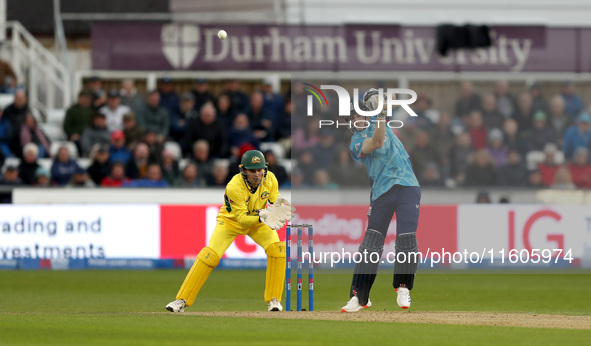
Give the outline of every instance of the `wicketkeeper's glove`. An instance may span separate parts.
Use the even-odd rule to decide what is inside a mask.
[[[266,225],[275,230],[277,230],[281,228],[285,223],[285,219],[282,220],[277,213],[273,213],[271,210],[267,209],[262,209],[258,211],[259,219],[262,222]]]

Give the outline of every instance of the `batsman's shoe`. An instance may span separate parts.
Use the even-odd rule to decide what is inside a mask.
[[[369,307],[373,304],[371,302],[368,298],[368,301],[366,305],[361,305],[357,296],[353,296],[347,304],[341,308],[341,312],[356,312]]]
[[[411,301],[410,294],[409,290],[405,287],[398,287],[400,288],[396,289],[397,295],[397,302],[399,306],[403,309],[407,309],[410,307]]]
[[[183,299],[178,299],[166,305],[166,309],[171,312],[184,312],[186,305],[186,301]]]
[[[282,305],[281,304],[278,299],[274,298],[272,298],[272,299],[268,304],[268,311],[282,311],[283,309]]]

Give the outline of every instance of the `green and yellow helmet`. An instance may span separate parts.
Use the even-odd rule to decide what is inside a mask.
[[[241,159],[241,163],[239,166],[240,172],[245,183],[252,188],[255,189],[259,186],[251,186],[248,181],[248,178],[244,169],[264,169],[264,174],[263,178],[260,183],[266,178],[268,170],[266,162],[263,153],[257,150],[251,150],[244,153]]]

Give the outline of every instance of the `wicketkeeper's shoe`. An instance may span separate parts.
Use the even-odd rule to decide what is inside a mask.
[[[272,298],[272,299],[268,304],[268,311],[282,311],[283,309],[282,305],[281,304],[278,299],[274,298]]]
[[[368,301],[366,305],[361,305],[357,296],[353,296],[347,304],[341,308],[341,312],[356,312],[369,307],[373,304],[371,302],[368,298]]]
[[[186,306],[186,301],[183,299],[178,299],[166,305],[166,309],[171,312],[184,312],[184,310]]]
[[[397,295],[397,302],[399,306],[403,309],[407,309],[410,307],[411,301],[410,294],[409,290],[405,287],[400,287],[396,289]]]

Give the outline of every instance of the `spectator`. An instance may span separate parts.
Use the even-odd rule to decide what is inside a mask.
[[[120,92],[121,98],[121,104],[126,106],[130,108],[132,113],[136,113],[141,111],[145,106],[146,101],[143,96],[138,93],[135,87],[135,81],[132,79],[126,79],[121,82],[121,88]]]
[[[416,101],[413,105],[413,109],[415,113],[418,117],[413,119],[418,127],[424,130],[429,130],[438,120],[439,116],[439,112],[431,108],[432,101],[427,95],[423,94],[419,94]],[[408,112],[403,113],[408,117]],[[403,121],[405,120],[399,119]]]
[[[542,176],[539,171],[535,170],[532,171],[528,173],[528,183],[529,187],[534,188],[543,188],[544,186],[542,182]]]
[[[188,188],[201,188],[206,186],[205,180],[198,175],[197,167],[195,163],[188,163],[183,170],[182,176],[177,178],[174,184],[175,187]]]
[[[575,152],[579,147],[588,148],[591,143],[591,117],[588,113],[584,113],[579,116],[577,121],[575,125],[571,125],[564,133],[564,144],[563,148],[565,159],[570,160]]]
[[[414,172],[419,176],[422,176],[425,167],[428,162],[434,162],[439,163],[439,159],[437,150],[432,146],[430,142],[426,132],[422,130],[418,130],[415,135],[415,145],[410,155],[413,168]]]
[[[456,137],[451,129],[451,119],[449,113],[445,112],[441,112],[439,118],[437,125],[431,129],[430,134],[431,142],[437,144],[434,146],[442,166],[442,170],[445,172],[443,176],[447,177],[451,168],[450,165],[450,154],[456,140]]]
[[[469,131],[471,138],[472,145],[477,151],[486,147],[487,137],[487,129],[484,127],[481,113],[478,111],[473,111],[469,116]]]
[[[192,93],[188,92],[181,95],[181,101],[179,109],[179,113],[171,115],[170,120],[171,121],[170,128],[170,137],[180,144],[186,133],[186,127],[187,121],[198,117],[197,113],[194,109],[194,97]]]
[[[477,195],[476,203],[479,204],[487,204],[492,203],[489,193],[486,191],[479,191]]]
[[[162,175],[165,181],[171,186],[181,175],[180,173],[178,161],[176,161],[172,152],[168,150],[163,150],[161,156],[162,154],[162,162],[161,167]]]
[[[544,148],[545,157],[544,161],[538,164],[538,170],[541,175],[542,184],[548,187],[552,185],[554,181],[554,177],[556,172],[560,166],[556,160],[556,154],[558,150],[557,146],[553,143],[547,143]]]
[[[125,175],[131,179],[138,179],[143,178],[146,174],[147,169],[148,165],[149,151],[148,146],[142,142],[137,145],[134,150],[131,158],[126,162],[125,169]],[[113,156],[111,154],[111,159]]]
[[[10,121],[14,133],[13,134],[10,144],[10,148],[12,153],[20,155],[22,148],[20,145],[20,137],[18,133],[25,121],[26,116],[30,111],[27,102],[27,96],[24,89],[20,89],[15,92],[14,97],[13,103],[8,106],[3,112],[3,117]]]
[[[68,184],[76,171],[80,168],[76,161],[70,158],[70,154],[66,146],[61,146],[58,151],[57,156],[54,160],[51,167],[51,175],[53,180],[56,184],[60,186],[64,186]]]
[[[105,114],[106,118],[107,129],[111,132],[123,129],[122,119],[124,114],[131,112],[131,109],[127,106],[121,104],[121,99],[120,95],[118,91],[114,89],[109,91],[108,96],[107,104],[99,109],[99,113]]]
[[[208,180],[211,174],[213,166],[213,162],[209,155],[209,143],[205,140],[197,140],[193,145],[193,159],[198,169],[198,173],[201,178]]]
[[[589,162],[589,149],[581,147],[575,150],[574,158],[572,163],[568,165],[568,169],[572,178],[572,182],[579,188],[587,189],[591,188],[591,165],[587,162]]]
[[[315,172],[317,168],[316,167],[313,154],[309,150],[301,151],[299,158],[297,167],[301,170],[301,174],[303,175],[303,179],[302,184],[309,186],[312,185]]]
[[[221,94],[217,99],[215,103],[216,111],[216,117],[222,124],[224,129],[226,130],[230,129],[233,125],[234,120],[237,113],[232,109],[231,100],[229,96],[225,94]]]
[[[232,110],[237,113],[244,113],[248,112],[249,108],[249,97],[244,93],[239,90],[239,81],[235,79],[229,79],[226,84],[226,88],[224,92],[230,98],[232,106]]]
[[[299,128],[294,132],[293,137],[292,143],[293,149],[297,153],[303,150],[306,150],[316,146],[319,141],[319,137],[318,134],[320,129],[318,120],[310,118],[307,123],[305,128]]]
[[[209,102],[213,102],[214,99],[212,94],[209,90],[209,85],[206,79],[202,78],[198,78],[193,85],[193,88],[191,92],[194,96],[194,110],[199,111],[205,104]]]
[[[93,96],[92,103],[93,106],[97,111],[107,103],[107,96],[106,92],[102,88],[102,80],[97,76],[93,76],[89,78],[89,89]]]
[[[506,161],[509,150],[508,146],[504,144],[502,131],[496,128],[489,131],[488,138],[488,145],[486,149],[493,158],[495,162],[495,167],[500,167],[504,165]]]
[[[546,126],[546,114],[539,110],[533,117],[533,125],[530,129],[526,130],[523,134],[524,139],[527,144],[528,151],[541,151],[547,143],[557,143],[557,136],[555,131],[553,127]]]
[[[139,127],[137,123],[136,118],[134,113],[128,113],[123,116],[123,126],[124,130],[123,130],[125,141],[125,146],[128,148],[132,148],[143,139],[144,135],[143,129]]]
[[[272,78],[266,78],[263,80],[263,84],[261,88],[261,92],[264,100],[263,105],[263,110],[270,115],[273,120],[275,120],[279,114],[283,112],[284,105],[284,101],[282,96],[274,92],[273,91]]]
[[[514,149],[518,151],[522,157],[526,155],[527,147],[522,135],[518,131],[518,125],[516,119],[509,118],[504,120],[503,126],[503,130],[504,140],[509,149]]]
[[[563,148],[563,137],[566,129],[572,125],[572,121],[569,116],[564,113],[564,100],[561,95],[555,95],[550,101],[550,118],[548,122],[550,127],[554,128],[558,137],[558,143],[559,147]]]
[[[517,122],[521,133],[529,129],[532,124],[532,120],[534,113],[532,106],[532,98],[529,93],[524,91],[525,92],[520,93],[518,99],[518,107],[516,111],[513,115],[513,117]]]
[[[158,142],[164,143],[169,133],[170,122],[168,110],[160,105],[160,95],[158,91],[153,91],[148,94],[147,103],[143,110],[136,114],[138,125],[146,131],[152,131],[158,135],[157,138]]]
[[[274,128],[272,130],[275,135],[276,139],[280,142],[284,141],[290,144],[289,146],[291,146],[291,130],[292,122],[291,123],[292,115],[292,103],[289,97],[285,102],[284,108],[282,112],[280,112],[277,118],[273,123]]]
[[[84,131],[92,126],[93,122],[93,117],[96,112],[92,105],[92,95],[90,91],[84,90],[79,93],[77,103],[71,106],[66,112],[63,127],[65,133],[68,140],[74,142],[76,145],[80,154],[82,155],[83,151],[81,147],[81,137]]]
[[[95,187],[94,183],[89,176],[88,172],[84,169],[80,167],[78,167],[75,171],[71,178],[69,185],[69,187]]]
[[[233,126],[228,132],[228,136],[230,148],[233,153],[244,143],[249,143],[258,150],[259,144],[259,139],[255,137],[251,130],[250,130],[248,117],[245,114],[241,113],[235,117]]]
[[[133,180],[129,182],[124,182],[121,187],[149,188],[165,188],[169,186],[167,182],[162,179],[162,175],[160,166],[155,163],[150,163],[147,167],[145,177]]]
[[[109,140],[110,136],[109,132],[106,126],[106,119],[105,115],[100,113],[96,113],[93,118],[93,122],[91,127],[86,129],[83,133],[80,142],[83,156],[87,157],[89,154],[92,147],[97,144],[109,144]]]
[[[437,187],[443,187],[444,183],[441,177],[438,167],[437,163],[433,162],[427,162],[423,171],[420,177],[420,186]]]
[[[486,94],[483,98],[482,115],[483,119],[483,123],[486,128],[490,130],[494,128],[501,129],[504,118],[502,114],[498,111],[497,107],[497,103],[495,95],[491,93],[492,94]]]
[[[474,152],[469,159],[469,163],[466,172],[466,177],[465,186],[494,186],[497,181],[497,173],[494,164],[494,160],[486,150],[479,150]]]
[[[35,181],[34,186],[39,187],[48,187],[52,186],[51,177],[50,171],[45,168],[40,166],[39,166],[35,172],[35,176],[36,180]]]
[[[455,108],[456,112],[456,116],[461,117],[466,116],[475,111],[480,111],[482,108],[482,103],[481,96],[475,92],[471,81],[463,81],[461,84],[461,97],[457,100]]]
[[[464,132],[457,137],[455,145],[452,147],[450,155],[450,161],[451,175],[454,180],[459,184],[463,184],[465,181],[465,176],[468,165],[468,158],[473,154],[474,150],[471,144],[471,138],[468,132]]]
[[[168,115],[173,115],[179,113],[179,109],[180,99],[178,95],[174,89],[174,85],[172,79],[168,77],[165,77],[160,80],[158,91],[160,96],[159,103],[160,107],[162,107],[167,110]],[[165,135],[169,135],[167,131]]]
[[[39,166],[37,162],[38,154],[39,153],[37,145],[33,143],[29,143],[24,146],[22,150],[23,159],[20,164],[18,168],[19,172],[19,176],[25,185],[33,185],[35,181],[35,175],[36,171]]]
[[[212,157],[219,158],[226,157],[228,152],[227,139],[225,131],[220,123],[216,121],[216,109],[210,104],[206,104],[201,110],[199,118],[194,119],[189,122],[187,126],[187,133],[185,139],[185,145],[188,151],[190,143],[193,143],[198,140],[206,140],[209,144],[210,156]]]
[[[302,170],[298,167],[293,167],[291,172],[290,177],[289,185],[292,190],[309,188],[309,185],[304,182],[304,176]]]
[[[0,179],[0,185],[7,186],[19,186],[23,185],[22,179],[19,176],[19,171],[17,167],[12,165],[10,165],[6,167],[6,168],[3,175]]]
[[[318,169],[314,174],[314,188],[318,189],[331,190],[336,190],[338,189],[338,185],[331,181],[327,171],[324,169]]]
[[[251,127],[253,130],[256,137],[263,141],[269,141],[273,140],[274,136],[272,132],[272,121],[274,120],[271,113],[266,112],[263,108],[263,104],[264,100],[263,96],[260,92],[256,92],[251,95],[250,102],[250,109],[248,113],[247,113],[250,121]]]
[[[121,187],[123,183],[129,183],[130,179],[125,176],[125,165],[121,162],[116,162],[111,165],[110,175],[104,178],[101,182],[101,187]]]
[[[95,185],[101,185],[102,180],[109,175],[111,169],[109,151],[109,146],[104,144],[97,144],[94,145],[90,155],[92,162],[87,171],[90,177]]]
[[[542,93],[541,85],[536,82],[531,85],[530,89],[530,93],[532,101],[532,109],[534,114],[539,111],[549,115],[549,108],[548,103],[545,99]]]
[[[231,178],[235,175],[240,173],[239,165],[241,164],[241,158],[244,153],[250,150],[256,150],[256,148],[250,144],[248,143],[243,143],[238,149],[236,152],[235,150],[230,158],[230,160],[228,166],[229,173],[228,174]]]
[[[519,153],[515,150],[509,150],[508,156],[507,163],[499,168],[498,177],[498,186],[527,186],[528,182],[528,174],[527,169],[525,165],[521,160]]]
[[[566,81],[563,85],[561,93],[565,103],[564,108],[564,112],[574,121],[581,113],[583,111],[584,105],[583,101],[580,96],[576,94],[574,82],[570,81]]]
[[[1,168],[4,164],[6,158],[2,152],[1,150],[0,153],[0,166]]]
[[[572,190],[576,189],[576,185],[572,181],[572,179],[569,171],[566,166],[561,166],[556,172],[554,181],[551,188],[556,189]]]
[[[164,149],[163,143],[158,142],[156,133],[148,130],[145,133],[143,142],[148,145],[149,153],[149,162],[161,164],[162,160],[162,153]]]
[[[338,152],[338,148],[335,143],[335,139],[333,133],[328,129],[323,129],[320,133],[320,141],[316,146],[312,148],[312,153],[314,157],[314,165],[316,169],[327,169],[334,160]]]
[[[213,170],[207,185],[211,187],[223,187],[227,184],[228,180],[228,167],[225,163],[221,162],[215,162],[213,166]]]
[[[506,80],[499,80],[496,84],[494,93],[496,97],[497,103],[497,109],[502,116],[506,119],[513,116],[517,109],[517,102],[515,97],[509,92],[509,88],[508,84]]]
[[[0,81],[4,83],[0,89],[0,93],[14,93],[10,91],[12,91],[17,83],[17,77],[11,65],[7,62],[3,60],[0,60]]]
[[[269,171],[273,172],[277,179],[279,187],[283,187],[288,180],[288,175],[286,169],[278,163],[275,155],[273,151],[267,149],[264,153],[265,160],[268,166]]]
[[[7,118],[3,116],[3,113],[0,109],[0,152],[2,153],[2,157],[13,157],[15,156],[12,151],[10,145],[12,140],[13,132],[11,122]]]
[[[20,130],[20,145],[23,146],[29,143],[34,143],[38,146],[39,150],[39,158],[49,157],[50,144],[49,140],[43,131],[38,127],[37,122],[33,115],[29,112],[25,118],[25,122],[22,126]]]

